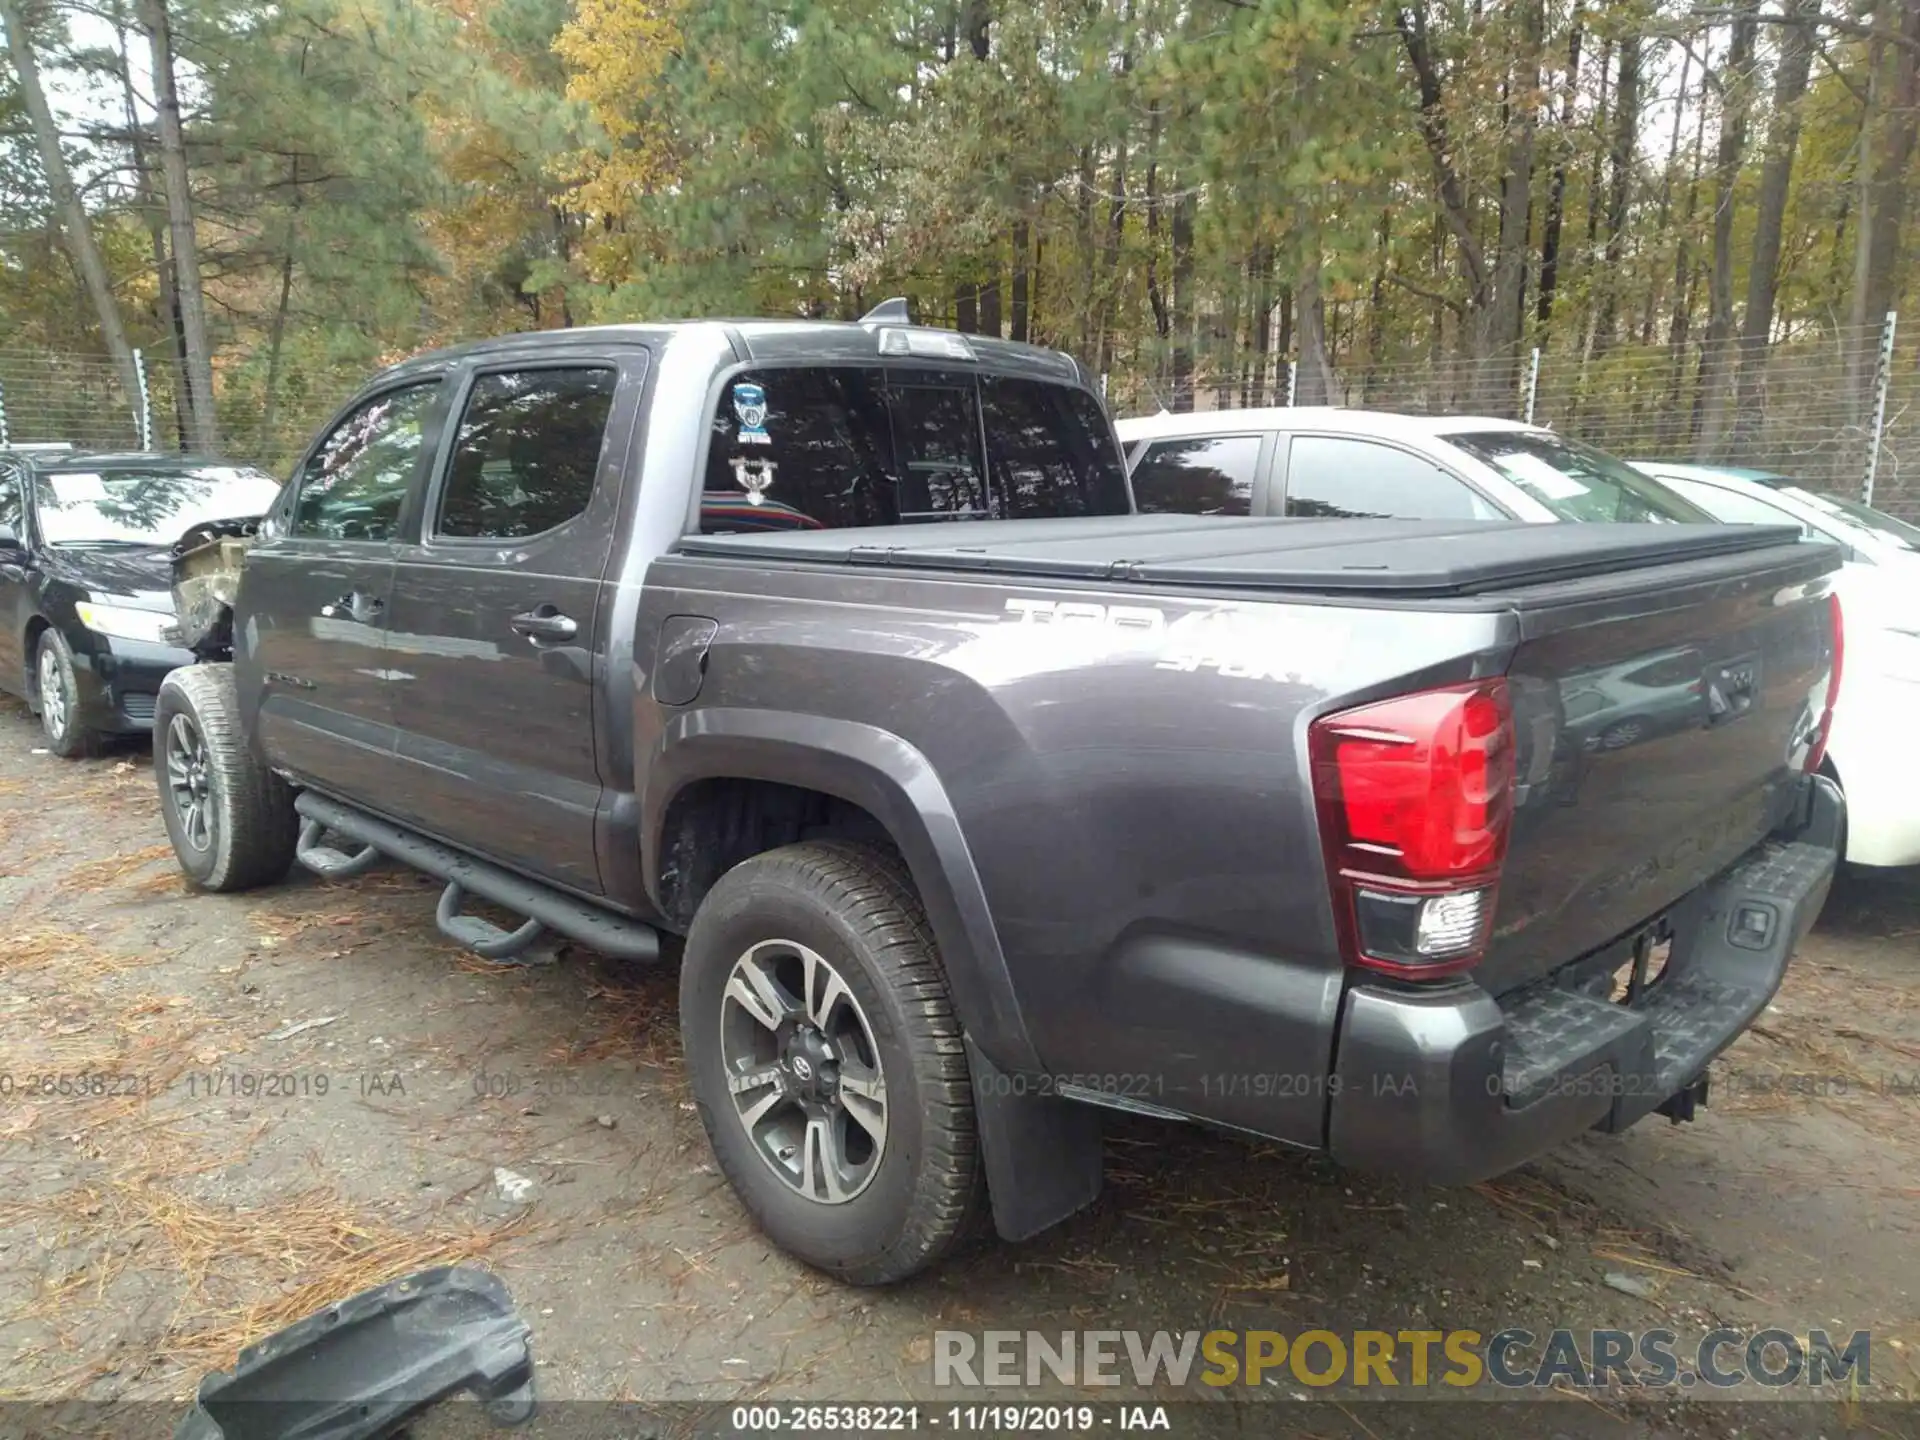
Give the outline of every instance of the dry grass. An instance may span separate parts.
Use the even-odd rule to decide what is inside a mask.
[[[179,1182],[188,1174],[226,1163],[202,1158],[200,1165],[164,1176],[140,1170],[22,1207],[21,1213],[59,1219],[59,1243],[69,1249],[84,1248],[87,1259],[73,1270],[47,1278],[6,1321],[53,1320],[70,1326],[116,1304],[115,1283],[132,1273],[147,1287],[162,1286],[173,1299],[173,1314],[147,1349],[152,1356],[194,1371],[230,1366],[241,1348],[354,1294],[430,1266],[477,1262],[530,1229],[522,1218],[499,1225],[451,1224],[438,1220],[412,1227],[350,1203],[329,1187],[314,1187],[249,1208],[208,1204],[183,1194]]]
[[[314,909],[312,896],[303,896],[300,902],[304,908],[290,912],[271,905],[262,906],[249,916],[256,944],[269,949],[283,947],[312,931],[323,928],[348,929],[360,925],[369,918],[367,912],[359,909],[329,912]],[[370,943],[374,936],[368,935],[361,940],[361,944]]]
[[[666,967],[650,970],[625,970],[616,977],[608,970],[588,986],[588,1017],[598,1030],[587,1039],[564,1046],[564,1052],[551,1057],[560,1063],[584,1063],[618,1058],[659,1069],[678,1072],[684,1063],[678,1021],[677,975]]]
[[[112,856],[70,868],[62,878],[60,888],[92,892],[106,889],[116,885],[131,874],[160,860],[173,858],[173,849],[168,843],[146,847],[130,855]]]
[[[58,966],[64,978],[96,981],[106,974],[147,962],[106,952],[89,936],[75,931],[39,928],[26,931],[10,939],[0,939],[0,975],[16,976],[41,971]]]

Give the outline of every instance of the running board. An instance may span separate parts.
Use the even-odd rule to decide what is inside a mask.
[[[348,863],[356,874],[369,850],[448,882],[436,912],[436,923],[447,937],[490,960],[511,961],[548,929],[607,955],[636,962],[651,962],[660,958],[657,930],[516,874],[309,790],[297,795],[294,807],[306,822],[301,837],[313,830],[313,845],[302,847],[299,857],[306,864],[311,853],[322,865]],[[462,901],[468,893],[528,917],[518,929],[509,932],[481,918],[459,913]],[[322,828],[365,847],[352,858],[317,843]],[[340,876],[342,869],[309,865],[322,875]]]

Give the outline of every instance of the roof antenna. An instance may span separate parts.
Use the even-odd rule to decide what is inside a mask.
[[[859,323],[863,325],[909,325],[913,324],[906,297],[893,297],[880,303],[862,317]]]

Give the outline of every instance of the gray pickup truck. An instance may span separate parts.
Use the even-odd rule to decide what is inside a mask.
[[[277,881],[295,861],[336,876],[391,858],[444,878],[439,925],[484,955],[510,961],[546,930],[642,963],[681,934],[681,1028],[692,1089],[717,1158],[749,1211],[780,1246],[851,1282],[893,1282],[937,1260],[984,1210],[1006,1238],[1031,1236],[1096,1198],[1106,1110],[1202,1122],[1367,1166],[1459,1183],[1502,1172],[1583,1131],[1692,1115],[1712,1060],[1767,1003],[1828,892],[1844,811],[1817,767],[1840,671],[1834,552],[1782,530],[1716,526],[1221,519],[1135,516],[1112,427],[1082,368],[1062,354],[911,326],[898,306],[858,323],[704,322],[521,335],[420,357],[379,375],[317,438],[269,516],[183,539],[175,564],[181,631],[203,662],[173,672],[158,699],[155,759],[167,827],[186,874],[209,891]],[[1593,747],[1594,704],[1657,710],[1633,745]],[[473,896],[525,919],[511,930],[468,913]]]

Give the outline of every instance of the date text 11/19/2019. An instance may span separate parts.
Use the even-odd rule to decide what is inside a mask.
[[[735,1434],[785,1433],[864,1434],[931,1430],[996,1434],[1010,1432],[1049,1433],[1116,1431],[1172,1431],[1167,1407],[1161,1405],[959,1404],[939,1408],[910,1404],[766,1404],[733,1406],[729,1426]]]

